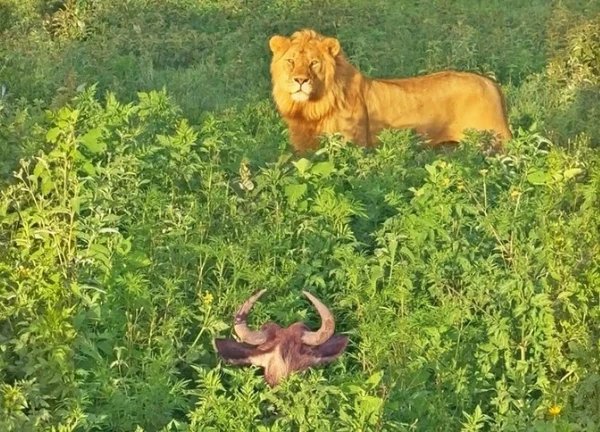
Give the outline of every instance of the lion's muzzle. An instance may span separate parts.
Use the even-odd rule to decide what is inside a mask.
[[[302,102],[308,100],[310,95],[313,91],[313,86],[309,77],[305,75],[298,75],[293,77],[290,94],[293,100],[298,102]]]

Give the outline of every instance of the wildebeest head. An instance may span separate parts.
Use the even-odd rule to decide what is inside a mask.
[[[311,294],[305,291],[302,293],[313,303],[321,318],[322,323],[319,331],[313,332],[302,322],[297,322],[286,328],[282,328],[274,322],[267,322],[259,331],[253,331],[247,325],[247,317],[253,305],[266,290],[263,289],[249,298],[234,315],[234,330],[240,339],[242,343],[229,339],[216,339],[215,344],[218,352],[227,362],[238,365],[254,365],[264,369],[264,376],[269,386],[274,387],[284,378],[294,372],[300,372],[311,367],[328,363],[336,359],[345,349],[349,339],[345,336],[334,335],[335,323],[334,317],[327,307]]]

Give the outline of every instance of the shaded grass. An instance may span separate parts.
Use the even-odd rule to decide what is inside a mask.
[[[366,73],[376,77],[412,75],[450,67],[494,73],[502,83],[520,83],[526,75],[543,70],[548,57],[556,53],[557,42],[549,38],[549,25],[559,32],[567,23],[560,21],[561,13],[566,11],[570,23],[600,7],[593,2],[585,3],[573,1],[557,3],[538,0],[526,4],[518,1],[458,2],[436,0],[429,3],[332,1],[320,2],[280,2],[271,0],[226,2],[142,1],[93,3],[81,17],[86,26],[86,36],[78,40],[53,41],[41,24],[43,14],[30,26],[21,25],[4,34],[7,43],[3,46],[2,78],[17,97],[50,99],[71,73],[77,82],[98,83],[101,91],[110,89],[132,101],[136,92],[168,86],[175,100],[192,119],[202,111],[244,105],[268,97],[269,90],[267,41],[270,35],[276,33],[289,34],[298,28],[308,26],[338,37],[351,60]]]

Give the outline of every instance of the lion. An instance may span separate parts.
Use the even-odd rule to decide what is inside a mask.
[[[379,142],[378,134],[385,129],[412,129],[423,138],[425,144],[435,147],[446,144],[455,144],[463,139],[467,130],[488,131],[494,135],[494,147],[500,151],[503,143],[512,137],[508,122],[505,99],[498,85],[490,79],[474,73],[449,70],[411,78],[373,79],[366,77],[345,58],[340,43],[336,38],[324,36],[311,29],[304,29],[294,33],[290,38],[279,35],[272,36],[268,42],[272,55],[270,68],[273,98],[278,111],[287,125],[291,143],[295,151],[300,153],[318,148],[320,136],[327,134],[340,134],[347,140],[364,147],[375,147]]]

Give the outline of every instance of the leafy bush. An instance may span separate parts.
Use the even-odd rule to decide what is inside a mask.
[[[600,14],[593,19],[588,20],[568,30],[563,40],[565,45],[541,73],[530,76],[525,84],[519,90],[520,96],[514,105],[515,117],[526,117],[541,125],[548,136],[558,142],[567,142],[574,136],[582,134],[592,140],[593,145],[598,146],[600,112],[595,101],[600,91],[600,30]]]
[[[600,429],[600,166],[597,98],[600,72],[597,4],[567,1],[556,7],[548,2],[432,2],[418,6],[395,2],[293,1],[240,2],[135,0],[123,2],[8,0],[0,6],[0,277],[0,430],[226,431],[591,431]],[[472,133],[458,148],[448,151],[426,149],[411,131],[384,132],[380,147],[366,151],[344,143],[336,136],[324,138],[321,150],[306,156],[290,155],[287,134],[269,99],[267,35],[309,25],[338,35],[352,61],[372,76],[396,76],[453,67],[497,76],[507,93],[514,136],[504,154],[485,156],[485,135]],[[320,324],[317,314],[299,294],[304,288],[318,295],[336,315],[337,329],[351,338],[346,353],[331,365],[296,375],[271,390],[254,367],[238,368],[219,361],[212,338],[232,334],[231,316],[248,295],[262,287],[268,291],[250,317],[252,327],[271,319],[285,325],[301,319],[314,329]]]
[[[556,425],[564,430],[584,430],[598,424],[598,305],[599,269],[599,157],[583,140],[570,150],[558,148],[537,134],[521,130],[502,156],[482,157],[477,135],[446,155],[423,149],[409,132],[386,133],[381,147],[367,153],[331,137],[313,158],[292,158],[284,153],[276,163],[255,164],[243,158],[244,142],[266,138],[260,130],[253,136],[239,129],[237,117],[210,117],[193,127],[163,92],[140,93],[138,103],[122,104],[111,94],[99,104],[93,87],[80,92],[72,106],[47,113],[46,150],[22,162],[13,182],[3,193],[0,209],[4,250],[1,256],[2,290],[2,425],[4,430],[50,429],[171,430],[370,430],[548,430]],[[280,388],[268,389],[252,368],[238,369],[220,363],[211,345],[213,336],[230,332],[230,315],[249,293],[265,286],[270,293],[252,316],[256,323],[272,318],[284,324],[302,318],[315,327],[319,320],[297,294],[308,287],[330,305],[338,319],[338,328],[352,339],[346,356],[329,367],[294,376]],[[563,408],[554,420],[547,410],[554,405]],[[248,112],[246,122],[258,122],[261,114]]]

